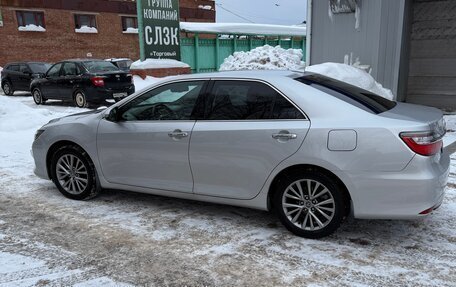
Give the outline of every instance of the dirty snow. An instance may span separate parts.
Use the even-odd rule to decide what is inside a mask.
[[[211,33],[224,34],[251,35],[260,35],[283,36],[306,36],[306,26],[298,26],[294,25],[290,26],[282,25],[260,24],[244,23],[217,23],[195,22],[180,22],[180,30],[187,32]]]
[[[44,32],[47,30],[44,27],[35,25],[33,24],[29,24],[25,26],[19,26],[18,29],[20,31],[29,31],[40,32]]]
[[[89,27],[89,26],[84,25],[79,28],[76,28],[75,31],[77,33],[98,33],[98,32],[97,28],[93,27]]]
[[[0,123],[5,121],[10,124],[0,125],[0,267],[0,286],[121,286],[136,285],[159,286],[416,286],[453,286],[456,281],[456,174],[456,154],[452,155],[451,171],[446,195],[442,206],[429,217],[413,221],[385,220],[349,220],[332,236],[319,240],[312,240],[296,237],[285,230],[273,214],[261,211],[112,190],[107,190],[91,201],[75,201],[64,198],[51,182],[40,179],[33,175],[33,160],[29,152],[35,130],[52,118],[82,111],[76,108],[63,106],[60,102],[49,102],[45,105],[36,106],[29,94],[11,97],[0,96]],[[456,126],[456,116],[446,116],[448,129]]]
[[[132,63],[130,69],[134,69],[138,70],[147,69],[168,68],[186,68],[190,67],[189,65],[183,62],[172,59],[147,59],[143,61],[139,60],[138,60]]]
[[[346,82],[352,85],[354,85],[391,100],[395,97],[390,90],[382,87],[380,83],[376,82],[374,78],[368,73],[363,70],[346,64],[336,63],[331,63],[326,63],[308,66],[305,69],[306,72],[311,72],[321,74],[334,79]]]
[[[303,70],[305,67],[305,62],[302,61],[303,53],[301,49],[284,49],[279,46],[273,47],[269,45],[265,45],[246,52],[243,51],[235,53],[226,58],[220,67],[219,71],[242,70],[274,70],[278,69],[287,70]]]
[[[212,8],[212,6],[210,5],[198,5],[198,8],[204,10],[211,10]]]

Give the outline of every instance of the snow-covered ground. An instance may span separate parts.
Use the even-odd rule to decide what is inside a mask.
[[[35,130],[52,118],[82,111],[76,108],[64,106],[58,102],[50,102],[43,106],[36,106],[28,94],[10,97],[0,95],[0,286],[129,286],[126,284],[156,286],[286,286],[454,286],[456,277],[456,153],[452,157],[451,172],[445,199],[442,206],[430,216],[417,221],[356,220],[350,219],[333,236],[320,240],[312,240],[296,237],[285,230],[273,214],[247,209],[118,191],[105,191],[98,197],[89,201],[74,201],[64,198],[51,182],[39,179],[33,175],[33,160],[29,152]],[[448,129],[456,131],[456,116],[447,116]],[[135,79],[135,83],[144,85],[156,79],[140,82]]]

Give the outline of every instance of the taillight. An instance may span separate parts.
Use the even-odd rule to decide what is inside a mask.
[[[405,142],[410,149],[416,153],[425,156],[430,156],[434,155],[440,151],[443,144],[441,138],[442,137],[436,138],[432,132],[404,132],[400,134],[401,139]]]
[[[104,82],[104,78],[102,77],[92,77],[91,80],[93,85],[97,87],[103,87],[105,83]]]

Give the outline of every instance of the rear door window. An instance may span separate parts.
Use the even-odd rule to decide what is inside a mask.
[[[59,63],[51,67],[47,74],[47,76],[52,77],[58,77],[60,74],[60,70],[62,66],[62,65],[63,64]]]
[[[63,75],[66,76],[75,76],[80,74],[79,70],[76,64],[74,63],[68,62],[64,64],[63,69]]]
[[[305,119],[304,115],[291,103],[274,89],[266,84],[260,82],[227,80],[215,81],[212,89],[212,93],[207,97],[205,105],[206,105],[205,119],[210,120],[254,120],[277,119]]]
[[[120,69],[110,62],[104,61],[86,61],[88,62],[84,62],[83,64],[89,72],[94,73],[100,72],[119,71],[119,70]]]
[[[16,72],[19,72],[20,68],[19,69],[19,65],[11,65],[10,67],[9,65],[9,70]]]

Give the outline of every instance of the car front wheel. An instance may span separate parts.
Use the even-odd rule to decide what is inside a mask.
[[[3,82],[2,87],[2,88],[5,95],[10,96],[14,94],[14,91],[12,85],[11,86],[10,82],[7,81]]]
[[[34,88],[32,94],[34,102],[38,105],[43,104],[45,103],[45,99],[43,97],[40,89],[38,88]]]
[[[274,206],[280,220],[288,230],[299,236],[313,239],[325,237],[333,233],[340,225],[344,217],[344,212],[345,208],[344,204],[343,191],[339,185],[330,177],[325,174],[315,171],[303,171],[305,172],[295,173],[285,177],[279,183],[277,192],[274,197]]]
[[[96,182],[96,172],[94,166],[86,152],[75,146],[64,146],[56,151],[53,156],[51,164],[52,172],[52,179],[59,190],[63,195],[71,199],[82,200],[91,198],[97,195],[99,191]]]

